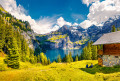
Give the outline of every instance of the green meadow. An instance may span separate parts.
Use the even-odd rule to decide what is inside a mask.
[[[0,81],[119,81],[120,79],[120,74],[119,70],[120,71],[119,67],[102,67],[97,65],[98,61],[96,60],[84,60],[75,62],[67,63],[56,63],[54,62],[49,65],[45,66],[41,65],[40,63],[34,64],[32,64],[28,62],[20,62],[20,68],[18,69],[14,69],[8,68],[6,64],[2,63],[4,62],[3,59],[5,58],[1,57],[0,58]],[[94,66],[93,68],[85,68],[86,64],[89,64],[89,66],[92,62]]]

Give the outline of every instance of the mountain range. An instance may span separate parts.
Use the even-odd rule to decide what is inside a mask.
[[[41,35],[37,36],[37,40],[41,41],[42,38],[42,41],[44,36],[45,40],[44,38],[44,44],[48,46],[51,49],[57,49],[55,48],[60,49],[79,49],[85,46],[86,44],[87,46],[88,41],[93,41],[93,42],[95,41],[103,35],[103,34],[111,32],[111,29],[113,25],[119,30],[120,24],[120,17],[116,18],[111,18],[106,21],[103,25],[104,26],[99,26],[93,25],[86,29],[83,28],[79,26],[71,26],[65,25],[56,31],[54,31],[50,33],[43,35]]]
[[[3,8],[0,4],[0,14],[6,14],[6,18],[11,19],[11,21],[9,22],[13,23],[14,27],[19,26],[20,30],[21,30],[20,32],[24,37],[29,45],[30,48],[34,49],[36,53],[39,53],[43,51],[43,52],[47,50],[48,49],[78,49],[82,48],[87,45],[88,41],[93,41],[93,42],[95,41],[103,35],[103,34],[111,32],[111,29],[113,25],[117,28],[119,28],[120,26],[120,17],[115,18],[111,18],[106,21],[103,25],[104,26],[99,26],[93,25],[86,29],[83,28],[79,26],[71,26],[65,25],[59,29],[55,31],[42,35],[43,34],[37,34],[32,30],[30,25],[29,22],[20,20],[17,19],[3,9]]]

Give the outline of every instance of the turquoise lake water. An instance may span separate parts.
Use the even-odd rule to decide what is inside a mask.
[[[77,54],[80,55],[82,51],[82,49],[75,49],[69,50],[57,49],[53,49],[51,50],[47,50],[47,52],[45,53],[48,59],[49,56],[50,60],[51,61],[52,61],[56,59],[57,59],[57,58],[60,53],[61,57],[61,58],[65,57],[65,54],[69,54],[67,53],[71,52],[73,57],[77,55]]]

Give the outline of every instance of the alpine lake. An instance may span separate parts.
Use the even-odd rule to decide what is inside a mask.
[[[48,58],[49,58],[51,62],[55,60],[57,60],[59,54],[61,57],[61,58],[65,57],[65,55],[70,53],[71,51],[72,57],[73,57],[77,55],[78,53],[78,56],[81,55],[82,49],[64,49],[66,50],[62,49],[50,49],[49,51],[48,49],[46,53],[45,53],[47,57]]]

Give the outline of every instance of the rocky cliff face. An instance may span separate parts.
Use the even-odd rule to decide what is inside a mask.
[[[67,37],[59,39],[52,43],[50,43],[50,48],[53,49],[57,49],[55,48],[60,49],[73,49],[74,47],[73,43],[70,41],[69,36],[67,36]]]
[[[88,35],[86,30],[80,27],[74,27],[70,26],[72,27],[64,26],[62,27],[58,30],[54,32],[52,32],[48,34],[44,35],[39,35],[41,36],[37,37],[37,40],[42,41],[44,41],[45,46],[46,45],[51,49],[78,49],[82,47],[84,45],[85,45],[89,38],[89,35]]]

